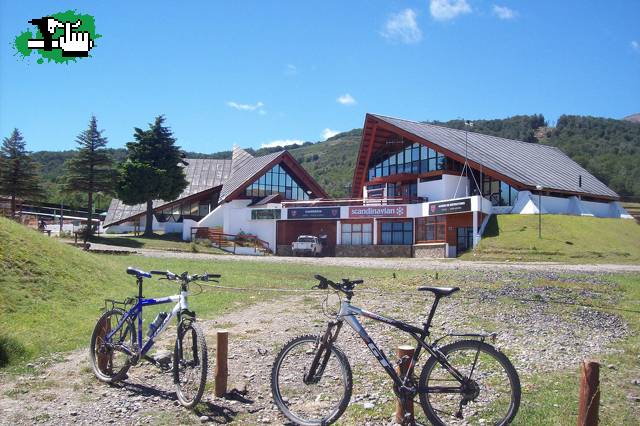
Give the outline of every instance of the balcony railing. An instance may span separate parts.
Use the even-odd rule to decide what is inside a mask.
[[[281,203],[283,208],[308,207],[351,206],[364,206],[387,205],[410,204],[416,204],[428,202],[428,198],[424,197],[394,197],[392,198],[347,198],[325,199],[316,199],[305,201],[290,201]]]

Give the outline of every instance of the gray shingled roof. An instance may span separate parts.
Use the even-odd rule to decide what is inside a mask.
[[[557,148],[546,145],[502,138],[471,132],[467,133],[467,158],[525,185],[534,187],[541,184],[545,189],[567,191],[595,196],[618,197],[616,193]],[[373,114],[369,114],[374,117],[462,156],[465,156],[465,131]],[[580,176],[582,176],[582,187],[578,186]]]
[[[178,199],[184,198],[224,184],[229,178],[231,174],[232,164],[232,160],[224,159],[185,159],[188,164],[185,168],[185,172],[186,178],[189,183],[187,187],[181,194]],[[126,205],[118,199],[114,198],[111,202],[104,223],[105,226],[118,222],[146,211],[146,206],[142,204],[131,206]],[[154,200],[153,204],[154,208],[167,204],[172,201]]]
[[[243,185],[263,168],[278,157],[284,154],[285,151],[276,152],[259,157],[254,157],[245,151],[239,148],[234,148],[234,159],[233,172],[229,180],[224,185],[220,197],[220,202],[224,201],[226,197],[227,197]],[[236,167],[236,163],[240,163],[240,166]]]

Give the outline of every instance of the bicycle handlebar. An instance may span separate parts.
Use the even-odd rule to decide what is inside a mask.
[[[335,290],[340,291],[346,294],[352,294],[354,289],[356,285],[362,284],[364,281],[361,279],[356,280],[342,279],[342,283],[336,283],[320,275],[315,275],[314,278],[321,282],[317,285],[312,288],[327,289],[329,286]]]
[[[171,280],[175,280],[179,279],[186,283],[195,281],[199,280],[204,281],[209,281],[209,279],[215,279],[223,277],[221,274],[211,274],[205,273],[201,275],[195,274],[190,276],[186,271],[181,274],[178,274],[168,271],[153,270],[149,272],[154,275],[163,275],[166,279]]]

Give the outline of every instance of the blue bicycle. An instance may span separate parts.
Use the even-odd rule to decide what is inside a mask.
[[[111,305],[98,320],[91,338],[90,354],[93,370],[99,380],[109,383],[125,380],[128,369],[143,359],[163,368],[173,370],[173,377],[179,402],[187,408],[192,408],[200,401],[206,384],[208,360],[205,336],[196,321],[195,312],[189,310],[187,300],[189,283],[196,281],[210,281],[221,276],[216,274],[190,275],[186,272],[180,275],[167,271],[154,271],[146,272],[136,268],[128,267],[127,274],[136,276],[138,288],[138,298],[130,298],[123,302],[108,301]],[[155,340],[165,329],[174,315],[177,319],[177,336],[174,350],[172,368],[157,362],[147,355]],[[156,299],[143,299],[143,278],[152,278],[152,274],[163,275],[162,279],[180,282],[180,294]],[[162,311],[148,327],[148,340],[144,342],[142,333],[142,307],[176,302],[176,306],[168,313]]]

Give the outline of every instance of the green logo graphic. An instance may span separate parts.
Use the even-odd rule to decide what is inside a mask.
[[[81,14],[74,10],[69,10],[65,12],[56,13],[27,21],[38,28],[34,33],[30,30],[20,33],[14,40],[14,48],[18,56],[25,58],[29,56],[34,52],[40,56],[36,62],[40,64],[45,62],[64,63],[71,61],[75,62],[78,58],[89,57],[89,51],[95,47],[95,40],[102,36],[96,32],[94,16],[86,14]]]

